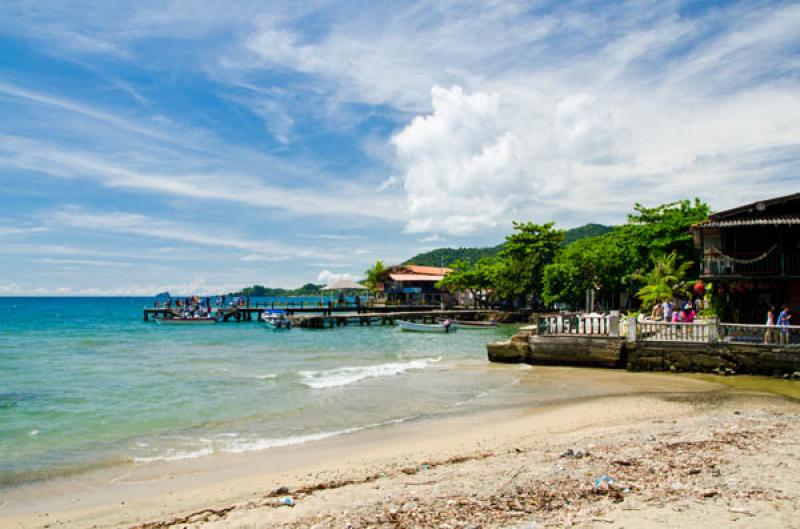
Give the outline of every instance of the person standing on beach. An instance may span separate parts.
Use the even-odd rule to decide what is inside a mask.
[[[764,339],[764,344],[770,343],[774,341],[774,335],[775,317],[774,315],[775,309],[774,305],[770,305],[767,314],[766,324],[767,328]]]
[[[791,314],[789,310],[788,305],[783,305],[783,309],[778,317],[777,326],[783,327],[787,327],[791,325]],[[781,329],[780,334],[780,344],[789,344],[789,329]]]

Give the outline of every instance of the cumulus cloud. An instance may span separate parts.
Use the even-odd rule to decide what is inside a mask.
[[[317,284],[321,284],[328,285],[333,283],[339,280],[345,279],[350,280],[354,280],[359,279],[355,275],[348,273],[336,273],[326,269],[320,271],[317,277]]]

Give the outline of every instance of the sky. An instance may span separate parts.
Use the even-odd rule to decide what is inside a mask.
[[[272,2],[266,0],[105,2],[6,0],[0,3],[0,295],[150,295],[166,290],[176,294],[228,292],[254,283],[283,288],[360,276],[377,258],[392,264],[435,247],[495,245],[510,231],[512,221],[555,222],[565,229],[591,222],[621,224],[636,202],[652,205],[698,196],[717,210],[800,190],[800,4],[788,2],[611,2],[423,1],[385,2],[338,1]]]

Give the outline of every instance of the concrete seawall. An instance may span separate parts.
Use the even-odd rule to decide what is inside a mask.
[[[534,328],[523,329],[509,340],[493,343],[487,346],[489,360],[495,362],[569,366],[617,368],[638,371],[717,372],[757,374],[773,376],[800,371],[800,346],[770,346],[759,344],[719,342],[697,343],[686,342],[630,341],[620,337],[581,335],[537,335]]]

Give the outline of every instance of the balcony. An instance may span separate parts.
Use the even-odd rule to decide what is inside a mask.
[[[800,252],[781,253],[777,249],[766,254],[762,252],[749,252],[731,253],[724,255],[706,255],[703,262],[702,275],[707,278],[720,277],[760,277],[764,278],[775,277],[800,276]]]

